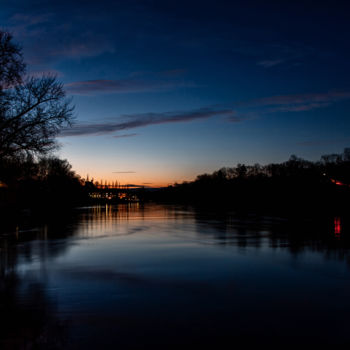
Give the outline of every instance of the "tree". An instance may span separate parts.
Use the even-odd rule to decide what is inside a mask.
[[[11,34],[6,32],[0,31],[0,93],[4,89],[9,87],[16,83],[21,83],[23,75],[25,71],[25,65],[23,61],[21,50],[17,45],[13,43]]]
[[[21,48],[12,42],[11,34],[0,31],[0,154],[0,160],[10,157],[17,157],[24,154],[39,155],[47,154],[56,147],[55,137],[61,129],[70,125],[73,118],[73,107],[70,99],[66,98],[62,84],[57,81],[55,76],[45,75],[39,78],[29,77],[24,77],[25,66],[22,60]]]
[[[73,172],[72,167],[67,160],[63,160],[55,157],[49,157],[47,158],[41,158],[38,163],[38,177],[41,179],[50,178],[78,178],[74,171]]]

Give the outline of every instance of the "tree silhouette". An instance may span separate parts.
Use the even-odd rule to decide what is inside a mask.
[[[62,83],[58,83],[55,76],[45,75],[39,78],[25,77],[25,65],[22,60],[21,48],[12,42],[12,36],[8,33],[0,31],[0,160],[10,157],[17,157],[24,154],[40,155],[47,153],[56,147],[55,137],[62,128],[70,125],[73,118],[73,108],[70,100],[66,98]]]
[[[146,200],[155,200],[167,202],[194,203],[200,205],[210,205],[240,209],[247,208],[267,211],[272,210],[281,211],[286,209],[289,213],[300,210],[310,213],[318,213],[322,211],[348,210],[348,206],[342,203],[348,203],[350,192],[350,151],[346,148],[342,154],[334,154],[322,156],[320,161],[312,162],[293,155],[286,162],[263,165],[257,164],[252,165],[238,164],[233,168],[226,167],[209,174],[198,175],[194,181],[173,185],[145,195]]]
[[[21,83],[23,75],[25,71],[25,65],[23,62],[21,50],[12,40],[12,35],[6,32],[0,31],[0,92],[5,89],[17,83]]]

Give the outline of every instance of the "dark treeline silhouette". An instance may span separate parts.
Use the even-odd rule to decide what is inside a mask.
[[[47,205],[62,205],[70,207],[85,202],[88,198],[88,193],[78,175],[75,174],[67,160],[63,160],[53,157],[45,157],[35,160],[30,157],[23,158],[19,157],[14,157],[0,161],[0,167],[1,171],[0,178],[1,183],[0,194],[0,204],[7,207],[34,208],[34,207],[43,208]]]
[[[350,150],[345,148],[344,153],[327,155],[322,156],[320,161],[312,162],[292,155],[288,161],[281,163],[276,163],[265,165],[256,164],[252,165],[239,164],[235,167],[226,167],[212,173],[199,175],[194,181],[176,184],[152,193],[147,194],[148,198],[159,201],[218,205],[241,208],[268,209],[299,209],[318,210],[322,208],[328,208],[341,209],[348,200],[350,193]]]

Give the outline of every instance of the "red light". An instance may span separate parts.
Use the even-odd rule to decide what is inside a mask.
[[[340,186],[344,186],[345,185],[341,182],[333,179],[330,179],[332,183],[336,183],[335,184]]]
[[[334,234],[335,238],[339,239],[341,234],[341,221],[339,217],[335,217],[334,220]]]

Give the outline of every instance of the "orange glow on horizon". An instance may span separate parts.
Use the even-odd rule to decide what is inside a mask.
[[[177,183],[181,183],[185,181],[194,181],[198,173],[193,172],[193,174],[174,174],[169,171],[164,171],[160,170],[159,172],[146,170],[133,173],[124,173],[108,174],[108,176],[104,170],[103,172],[82,170],[74,168],[76,174],[80,175],[81,179],[91,181],[95,184],[106,186],[113,187],[127,186],[132,187],[136,186],[139,187],[147,187],[156,188],[165,187]]]
[[[121,185],[125,185],[129,184],[154,188],[167,186],[186,181],[194,181],[199,174],[215,171],[219,167],[215,165],[202,164],[200,165],[184,163],[177,164],[169,160],[165,161],[157,159],[150,160],[142,159],[135,157],[128,157],[121,155],[112,160],[106,158],[101,156],[94,159],[84,153],[77,156],[70,155],[68,159],[73,169],[81,178],[86,180],[88,175],[90,182],[93,178],[94,183],[103,181],[103,184],[108,183],[116,182]]]
[[[169,181],[161,179],[157,180],[159,181],[154,180],[146,181],[138,176],[133,178],[131,177],[129,178],[125,176],[115,177],[104,177],[102,176],[96,177],[89,174],[82,177],[77,171],[76,173],[80,175],[82,180],[87,181],[91,181],[99,188],[106,188],[104,187],[113,188],[123,188],[130,187],[128,188],[139,187],[145,187],[156,188],[167,187],[176,183],[181,183],[187,181],[193,181],[196,177],[185,179]]]

